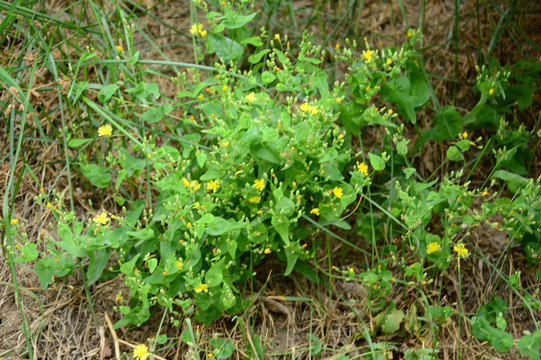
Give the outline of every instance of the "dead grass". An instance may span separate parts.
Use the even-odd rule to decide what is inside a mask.
[[[269,280],[264,290],[247,312],[237,317],[227,316],[208,327],[197,326],[199,348],[210,349],[208,340],[215,336],[232,339],[239,358],[251,358],[247,352],[255,347],[255,333],[265,346],[267,354],[280,354],[280,358],[309,359],[307,334],[311,333],[322,341],[324,350],[320,357],[331,359],[345,353],[354,359],[369,349],[362,335],[365,330],[373,330],[374,322],[364,287],[335,278],[330,289],[298,276],[284,278],[275,263],[264,263],[257,269],[260,286]],[[21,292],[23,309],[34,339],[33,348],[37,359],[106,359],[118,356],[118,352],[130,353],[133,346],[155,336],[161,319],[159,310],[142,328],[112,330],[105,318],[110,317],[112,324],[121,317],[112,311],[119,288],[127,292],[120,278],[90,287],[91,303],[85,293],[81,276],[76,274],[55,283],[43,291],[35,274],[25,265],[17,264],[17,279]],[[460,9],[458,55],[455,63],[453,1],[427,1],[424,14],[426,66],[429,72],[441,78],[457,79],[456,91],[452,82],[433,77],[434,89],[443,103],[454,103],[465,110],[472,108],[471,88],[476,74],[474,69],[478,56],[474,10],[476,1],[464,1]],[[54,218],[49,211],[36,205],[33,198],[41,189],[69,193],[67,174],[63,168],[64,154],[60,143],[27,140],[24,145],[25,162],[34,169],[39,185],[26,173],[22,178],[14,202],[14,217],[18,217],[29,237],[40,244]],[[534,324],[513,292],[491,275],[491,269],[475,256],[461,262],[463,304],[465,311],[473,313],[494,294],[506,299],[510,307],[511,332],[516,339],[526,330],[534,331]],[[149,0],[140,4],[164,22],[160,23],[147,15],[138,19],[161,50],[170,59],[190,62],[193,58],[190,39],[176,29],[188,30],[190,21],[185,0],[177,0],[159,4]],[[406,39],[406,27],[397,2],[365,1],[357,24],[344,23],[337,29],[337,37],[352,36],[345,31],[357,28],[359,37],[368,35],[373,46],[397,45]],[[0,270],[0,356],[9,359],[26,358],[24,337],[8,264],[1,254]],[[472,230],[471,240],[493,264],[498,262],[505,275],[521,270],[521,287],[532,291],[540,285],[535,273],[525,262],[521,249],[513,248],[502,257],[501,246],[507,236],[488,227],[481,226]],[[472,339],[470,325],[464,320],[458,332],[459,317],[453,316],[450,321],[437,329],[439,357],[443,359],[455,358],[458,350],[463,359],[486,358],[517,359],[517,353],[497,354],[485,343]],[[457,308],[458,296],[457,269],[449,269],[444,276],[435,276],[431,285],[421,285],[430,302]],[[37,116],[45,134],[52,140],[58,139],[59,118],[58,97],[54,91],[43,91],[32,98],[33,106],[42,110]],[[524,41],[515,30],[515,38],[505,32],[492,53],[503,64],[511,64],[522,58],[538,56],[532,45]],[[113,210],[117,206],[110,196],[99,196],[73,174],[76,213],[84,219],[97,205]],[[397,348],[388,352],[389,358],[400,359],[404,350],[431,347],[432,333],[421,333],[387,336],[375,333],[371,341],[393,343]],[[517,25],[537,46],[541,46],[539,5],[526,1],[514,19]],[[180,341],[181,330],[166,322],[161,331],[170,337],[158,354],[164,359],[185,359],[190,349]],[[403,287],[397,282],[387,300],[393,300],[407,313],[416,305],[417,316],[423,314],[423,306],[414,287]],[[481,49],[487,51],[499,13],[493,8],[481,11]],[[427,175],[441,162],[443,148],[428,143],[427,154],[419,165]],[[332,15],[325,19],[326,31],[332,28],[346,11],[341,1],[327,3],[324,13]],[[521,122],[533,126],[539,115],[540,95],[535,93],[533,106],[520,114]],[[404,5],[409,23],[418,28],[419,1],[407,0]],[[295,1],[300,23],[312,14],[310,1]],[[0,164],[0,192],[5,193],[10,164],[6,162]],[[51,84],[52,78],[46,69],[39,69],[35,87]],[[162,90],[168,89],[172,97],[175,91],[168,80],[156,78]],[[37,127],[32,125],[24,131],[28,137],[41,137]],[[23,51],[17,38],[13,38],[12,54],[16,55]],[[321,36],[321,22],[315,21],[308,29]],[[157,49],[151,49],[144,55],[148,58],[162,58]],[[539,146],[531,174],[539,174]],[[419,122],[424,126],[430,126],[430,113],[424,113]],[[7,139],[8,129],[2,121],[1,137]],[[321,267],[326,268],[326,252],[320,255]],[[60,9],[66,4],[58,1],[49,7]],[[5,90],[0,96],[4,102],[11,98]],[[0,55],[3,64],[10,65],[10,59]],[[22,170],[22,162],[15,167],[16,175]],[[89,199],[95,200],[93,209],[87,204]],[[506,11],[506,4],[500,4],[500,11]],[[2,158],[7,148],[4,141]],[[33,61],[31,53],[27,61]]]

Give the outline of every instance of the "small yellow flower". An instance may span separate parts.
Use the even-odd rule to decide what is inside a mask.
[[[482,196],[487,196],[488,194],[488,192],[484,191],[482,194]]]
[[[247,200],[250,202],[255,204],[259,204],[261,201],[261,197],[257,196],[255,196]]]
[[[370,63],[372,59],[374,52],[373,50],[366,50],[362,53],[361,57],[365,59],[366,59],[367,63]]]
[[[363,162],[361,162],[361,163],[357,165],[357,170],[365,176],[369,175],[368,174],[368,166]]]
[[[436,242],[432,242],[427,245],[427,254],[431,254],[440,250],[440,244]]]
[[[317,208],[313,208],[310,212],[310,214],[315,214],[316,216],[320,216],[320,209],[316,207]]]
[[[280,40],[280,34],[276,33],[274,36],[275,41],[276,40]]]
[[[339,44],[338,42],[335,46],[335,49],[338,50],[339,50],[340,45]]]
[[[349,268],[349,271],[350,273],[354,273],[355,270],[353,268]]]
[[[11,218],[11,223],[12,225],[16,225],[17,224],[19,220],[16,218],[12,219]]]
[[[197,24],[193,24],[190,29],[190,33],[193,35],[195,35],[199,34],[202,38],[206,36],[207,32],[203,27],[203,24],[199,23]]]
[[[393,114],[393,110],[391,109],[389,109],[388,112],[389,115],[392,115]]]
[[[252,103],[257,100],[256,99],[254,92],[250,92],[249,95],[246,96],[246,98],[248,101],[248,102]]]
[[[467,131],[464,131],[462,135],[464,139],[467,139],[468,135]]]
[[[265,254],[267,254],[271,253],[271,249],[270,248],[266,248],[264,251]]]
[[[117,47],[116,45],[116,48],[118,52],[122,52],[123,50],[122,46],[118,45]]]
[[[261,209],[257,211],[258,216],[259,215],[262,215],[263,213],[263,209],[262,211]]]
[[[294,187],[298,186],[297,185],[297,184],[294,180],[292,183],[293,188]]]
[[[133,354],[134,359],[139,360],[147,360],[150,355],[150,353],[148,351],[148,347],[144,344],[140,344],[135,347]]]
[[[334,100],[338,103],[341,103],[342,99],[341,97],[337,98]]]
[[[386,61],[387,65],[389,65],[393,62],[392,61],[389,57]]]
[[[464,258],[468,256],[469,252],[469,251],[465,246],[463,243],[462,243],[455,245],[453,248],[459,258]]]
[[[414,33],[410,28],[407,33],[408,38],[409,37],[413,36]]]
[[[106,124],[101,126],[98,128],[98,135],[99,137],[110,136],[112,135],[112,131],[113,131],[112,127],[110,124]]]
[[[492,88],[489,90],[489,95],[493,95],[494,91]]]
[[[305,102],[299,108],[302,112],[309,113],[313,115],[314,115],[318,114],[320,110],[319,109],[317,105],[311,105]]]
[[[110,220],[108,216],[107,217],[107,212],[103,211],[95,217],[93,219],[94,223],[100,224],[102,225],[106,225],[109,221]]]
[[[332,191],[334,195],[340,199],[341,199],[342,195],[343,197],[343,192],[342,188],[338,187],[335,187]]]
[[[213,192],[216,192],[220,185],[220,180],[218,179],[214,180],[212,180],[206,183],[206,189]]]
[[[257,179],[255,180],[254,181],[254,187],[260,192],[262,192],[264,190],[265,186],[265,180],[263,179]]]
[[[182,270],[183,266],[183,264],[180,260],[176,260],[176,265],[178,270]]]
[[[204,291],[206,293],[208,293],[208,286],[204,283],[194,288],[194,292],[196,293],[200,293]]]
[[[340,139],[344,138],[344,134],[342,132],[341,134],[339,134],[338,138],[340,141]]]

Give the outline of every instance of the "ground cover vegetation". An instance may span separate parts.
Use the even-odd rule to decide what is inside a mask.
[[[0,356],[10,358],[66,358],[373,359],[540,359],[541,340],[539,286],[541,275],[540,79],[539,5],[532,1],[441,3],[418,2],[194,0],[178,2],[131,1],[55,3],[22,0],[0,3],[1,89],[3,198],[0,333]]]

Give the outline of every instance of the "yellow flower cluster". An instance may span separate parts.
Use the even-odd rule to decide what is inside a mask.
[[[263,179],[258,179],[254,180],[254,187],[259,191],[257,192],[262,192],[264,190],[265,186],[265,180]]]
[[[189,181],[184,177],[183,176],[182,181],[185,187],[194,190],[192,191],[197,191],[201,186],[201,184],[199,182],[195,180]]]
[[[320,209],[316,207],[317,208],[313,208],[310,212],[310,214],[315,214],[316,216],[320,216]]]
[[[207,284],[204,283],[194,288],[194,292],[196,293],[200,293],[203,292],[208,293],[208,288]]]
[[[373,50],[365,50],[360,57],[365,59],[367,63],[370,63],[372,59],[374,52]]]
[[[248,101],[248,102],[252,103],[257,100],[256,99],[254,92],[250,92],[249,95],[246,96],[246,98]]]
[[[314,115],[318,114],[320,110],[317,105],[311,105],[307,103],[303,103],[300,107],[300,110],[303,112],[308,113]]]
[[[197,24],[193,24],[190,29],[190,33],[193,35],[197,35],[198,34],[203,38],[206,36],[207,32],[208,31],[204,30],[203,24],[199,23]]]
[[[339,187],[335,187],[332,191],[333,194],[340,199],[343,195],[343,189]]]
[[[214,179],[216,180],[212,180],[206,183],[206,189],[213,192],[216,192],[220,185],[220,180],[218,179]]]
[[[369,175],[368,174],[368,166],[363,162],[359,163],[357,166],[358,173],[359,172],[365,176]]]

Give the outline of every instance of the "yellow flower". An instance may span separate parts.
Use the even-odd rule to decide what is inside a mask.
[[[254,179],[254,187],[260,192],[262,192],[264,190],[265,186],[265,181],[264,179],[258,180],[260,179],[256,179],[255,181]]]
[[[361,57],[365,58],[368,63],[370,63],[371,62],[374,51],[372,50],[366,50],[362,53]]]
[[[180,260],[176,260],[176,265],[178,269],[178,270],[182,270],[183,266],[183,264]]]
[[[276,33],[274,36],[275,41],[276,40],[280,40],[280,34]]]
[[[246,96],[246,99],[251,103],[257,100],[256,99],[254,92],[250,92],[249,95]]]
[[[489,90],[489,95],[493,95],[494,91],[492,88]]]
[[[431,254],[440,250],[440,244],[436,242],[432,242],[427,245],[427,254]]]
[[[13,219],[11,219],[11,223],[12,225],[16,225],[17,224],[19,220],[15,218]]]
[[[116,48],[118,52],[122,52],[123,50],[122,46],[118,45]]]
[[[320,216],[320,209],[316,207],[317,208],[313,208],[310,212],[310,214],[315,214],[316,216]]]
[[[388,112],[389,115],[392,115],[393,114],[393,110],[391,109],[389,109]]]
[[[212,180],[206,183],[206,189],[213,192],[216,192],[220,185],[220,180],[218,179],[214,180]]]
[[[354,269],[353,268],[349,268],[349,271],[350,273],[354,273]]]
[[[250,198],[248,201],[252,203],[259,204],[261,201],[261,197],[257,196],[253,196],[255,197]]]
[[[464,139],[467,139],[468,135],[467,131],[464,131],[463,134],[462,133]]]
[[[267,254],[271,253],[271,249],[270,248],[266,248],[264,251],[265,254]]]
[[[112,135],[112,131],[113,131],[112,127],[110,124],[106,124],[101,126],[98,128],[98,133],[99,137],[110,136]]]
[[[107,212],[104,211],[100,213],[100,214],[93,218],[93,221],[98,224],[105,225],[110,221],[109,217],[107,216]]]
[[[392,61],[389,57],[386,62],[388,66],[389,65],[393,62]]]
[[[203,291],[206,293],[208,293],[208,286],[206,284],[202,284],[194,288],[195,293],[201,293]]]
[[[190,33],[193,35],[195,35],[199,34],[202,38],[206,36],[207,32],[203,27],[203,24],[199,23],[197,24],[193,24],[190,29]]]
[[[313,114],[311,115],[315,115],[318,114],[320,110],[319,109],[317,105],[311,105],[305,102],[305,103],[302,104],[299,109],[303,112]]]
[[[335,187],[332,191],[334,195],[340,199],[341,199],[342,195],[343,197],[343,192],[342,188],[338,187]]]
[[[463,243],[462,243],[455,245],[453,248],[459,258],[464,258],[468,256],[469,252],[469,251],[465,246]]]
[[[368,175],[368,166],[363,162],[357,165],[357,167],[358,172],[359,172],[366,176]]]
[[[410,28],[407,33],[408,38],[409,37],[413,36],[414,33]]]
[[[140,344],[135,347],[133,354],[134,359],[139,360],[146,360],[150,355],[150,353],[148,351],[148,347],[144,344]]]
[[[482,194],[482,196],[487,196],[488,194],[488,192],[484,191]]]

